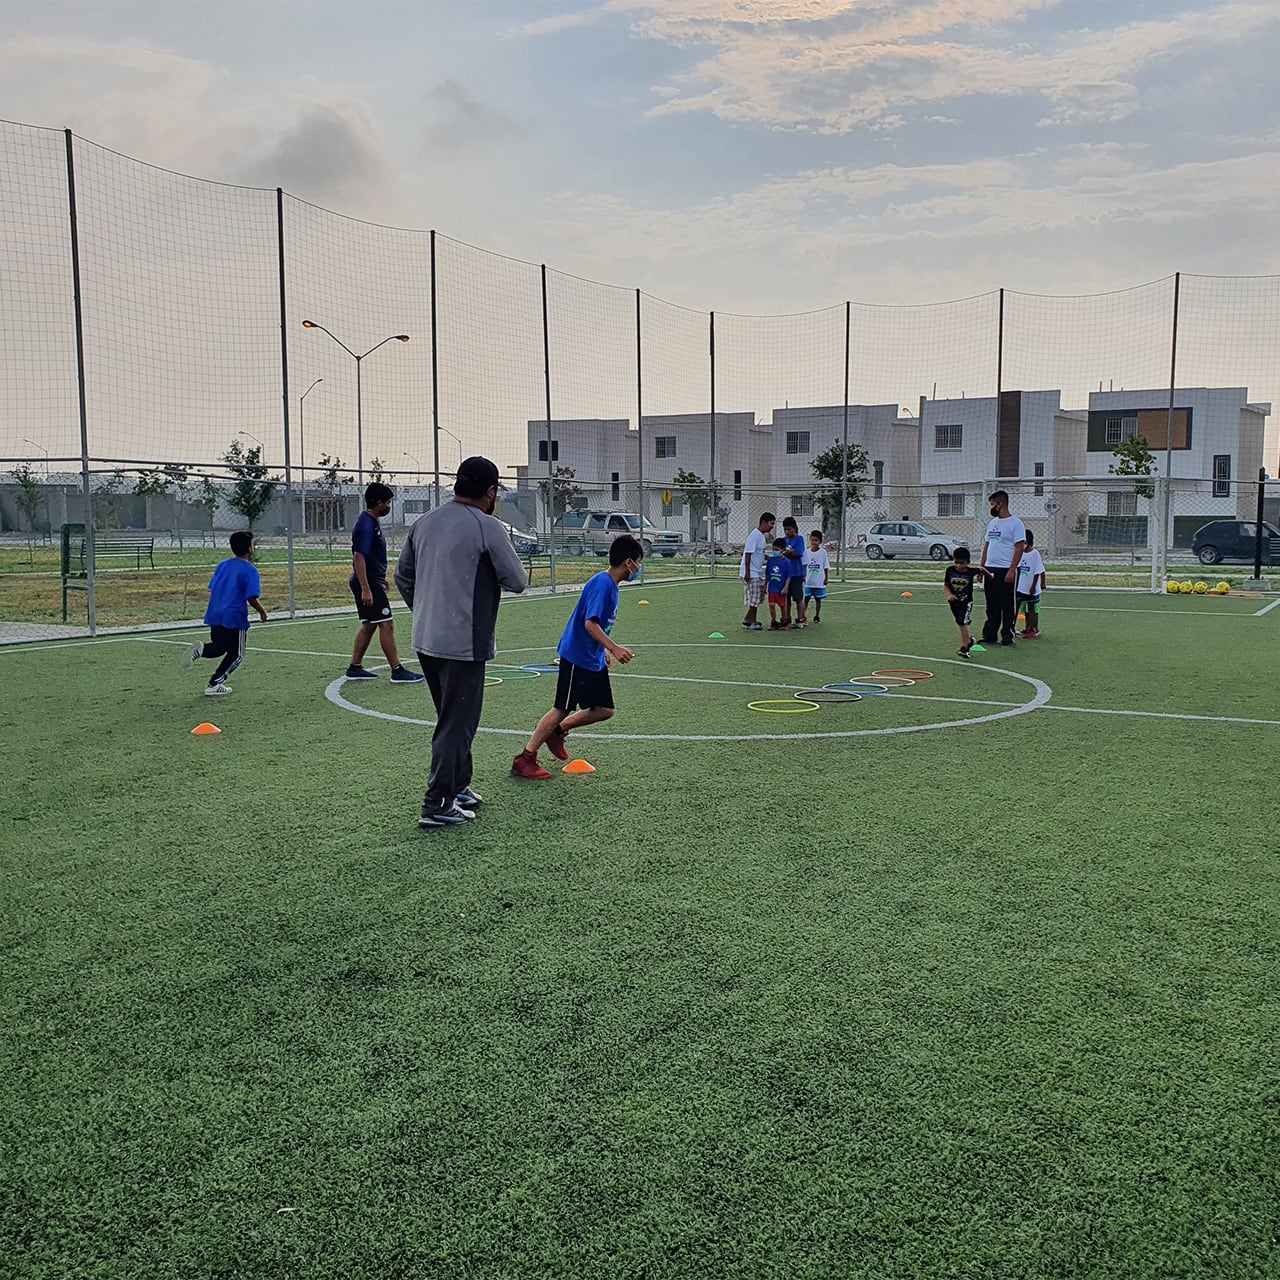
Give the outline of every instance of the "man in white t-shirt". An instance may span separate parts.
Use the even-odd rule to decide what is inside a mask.
[[[775,518],[774,513],[766,512],[760,516],[757,529],[749,534],[744,545],[740,571],[744,587],[744,603],[746,610],[742,625],[749,630],[762,630],[762,625],[757,619],[757,611],[764,599],[766,554],[769,538],[774,528]]]
[[[1025,549],[1025,531],[1023,523],[1019,518],[1010,514],[1007,491],[997,490],[989,496],[991,518],[985,533],[980,565],[987,575],[984,580],[986,615],[982,636],[983,645],[995,643],[998,636],[1002,645],[1013,646],[1017,610],[1015,597],[1018,565]]]

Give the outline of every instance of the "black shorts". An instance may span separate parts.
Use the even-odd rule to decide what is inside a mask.
[[[373,600],[369,605],[361,602],[361,588],[358,580],[353,573],[348,581],[355,600],[357,613],[362,623],[374,625],[392,621],[392,614],[385,584],[370,582]]]
[[[804,576],[797,575],[792,577],[788,581],[788,594],[790,601],[794,602],[798,605],[802,603],[804,598]]]
[[[559,665],[559,674],[554,708],[566,714],[576,709],[614,708],[613,696],[607,667],[597,671],[577,666],[561,658]]]
[[[972,600],[959,600],[948,602],[957,625],[966,627],[971,623],[972,607]]]

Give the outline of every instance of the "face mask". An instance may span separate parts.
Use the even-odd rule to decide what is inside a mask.
[[[999,514],[999,508],[993,505],[990,509],[990,514],[994,517],[998,518]]]

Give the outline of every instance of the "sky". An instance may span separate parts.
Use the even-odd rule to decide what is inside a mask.
[[[228,183],[277,187],[327,209],[400,227],[419,228],[586,279],[645,291],[680,307],[750,315],[810,312],[846,301],[896,308],[970,297],[1001,287],[1027,294],[1087,294],[1129,289],[1182,272],[1208,276],[1280,274],[1280,99],[1272,79],[1280,50],[1280,2],[1264,0],[487,0],[88,3],[8,0],[0,9],[0,118],[60,128],[155,165]],[[1270,282],[1257,287],[1266,322],[1247,340],[1276,351],[1280,305]],[[1029,350],[1025,374],[1053,378]]]

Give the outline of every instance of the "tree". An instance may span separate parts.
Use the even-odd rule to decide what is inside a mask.
[[[160,468],[141,471],[134,490],[136,496],[164,498],[170,504],[178,537],[180,552],[183,547],[182,522],[180,504],[186,500],[191,481],[189,469],[177,464],[166,464]]]
[[[36,473],[30,463],[21,463],[9,473],[19,488],[16,500],[19,510],[27,521],[28,535],[29,562],[34,564],[34,536],[40,509],[45,500],[36,479]]]
[[[320,496],[316,503],[322,518],[322,526],[326,532],[330,551],[333,544],[333,535],[338,527],[342,501],[342,486],[354,483],[354,476],[341,474],[342,462],[340,458],[326,453],[317,461],[321,472],[313,491]]]
[[[194,495],[189,498],[190,504],[204,511],[209,519],[210,530],[212,534],[217,509],[223,500],[223,492],[221,487],[210,477],[206,475],[199,478]]]
[[[95,529],[110,529],[118,526],[124,494],[125,476],[121,470],[117,469],[107,474],[99,477],[91,493],[92,522]]]
[[[1122,441],[1112,450],[1117,461],[1108,467],[1108,473],[1125,476],[1149,476],[1156,473],[1155,458],[1145,437],[1139,433]],[[1149,499],[1154,495],[1154,484],[1136,479],[1133,490],[1139,497]]]
[[[698,475],[682,468],[675,473],[672,482],[683,501],[687,504],[690,522],[690,540],[697,542],[702,521],[712,509],[715,496],[711,486]],[[712,536],[709,528],[708,537]]]
[[[269,477],[269,469],[261,463],[262,446],[258,445],[245,449],[238,439],[233,439],[222,457],[235,480],[225,498],[226,504],[246,518],[251,531],[257,519],[272,505],[279,483],[279,477]]]
[[[846,447],[836,440],[830,447],[815,457],[810,464],[816,480],[823,482],[811,492],[816,505],[821,509],[824,531],[833,520],[839,525],[842,545],[844,541],[844,527],[847,513],[843,508],[845,493],[849,508],[860,504],[862,497],[862,485],[868,482],[868,454],[862,446],[851,443]]]
[[[557,466],[551,479],[545,479],[540,482],[544,502],[548,500],[548,489],[550,489],[550,504],[553,521],[560,518],[570,509],[573,499],[581,494],[582,490],[575,482],[576,474],[573,468]]]
[[[386,465],[385,461],[375,455],[370,461],[369,470],[369,482],[376,483],[385,483]]]

